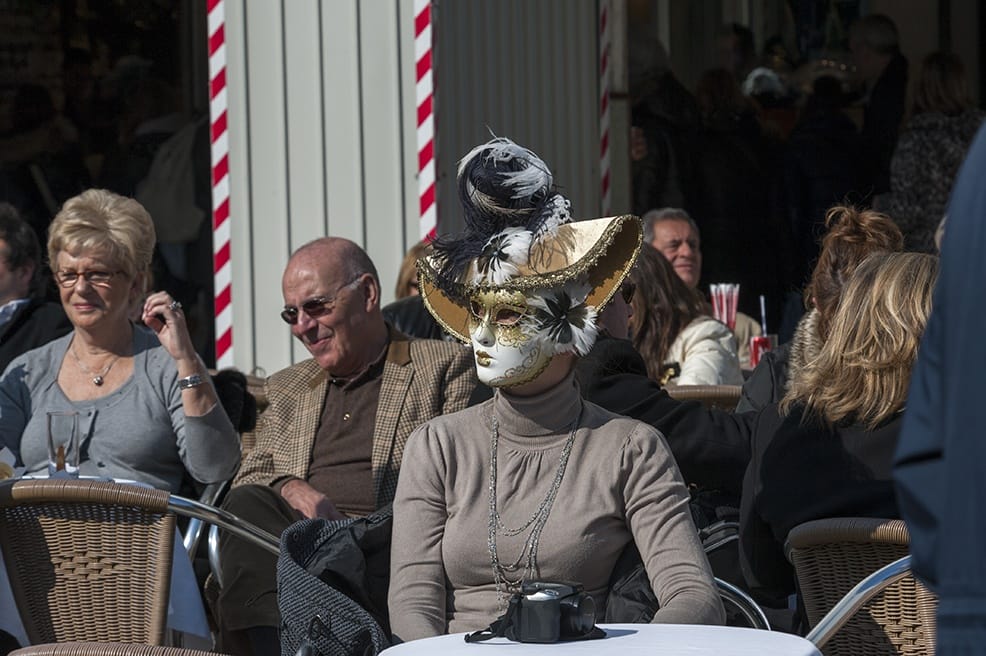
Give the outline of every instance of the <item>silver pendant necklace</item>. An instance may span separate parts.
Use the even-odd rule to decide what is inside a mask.
[[[499,435],[498,424],[495,415],[491,415],[488,545],[497,594],[498,606],[502,611],[505,605],[504,589],[517,589],[524,579],[529,578],[538,570],[537,554],[541,533],[549,515],[565,472],[582,415],[581,407],[572,427],[571,432],[562,450],[554,479],[547,493],[529,519],[518,528],[508,528],[503,524],[498,510],[497,495],[497,456]],[[510,537],[519,535],[530,529],[520,553],[515,561],[509,564],[501,563],[497,548],[497,534]],[[519,577],[515,573],[520,570],[522,560],[524,565]]]
[[[105,377],[117,361],[121,356],[116,354],[110,361],[101,371],[97,372],[90,369],[84,364],[75,352],[74,344],[68,349],[80,369],[88,376],[92,376],[91,381],[95,386],[102,386],[105,381]]]

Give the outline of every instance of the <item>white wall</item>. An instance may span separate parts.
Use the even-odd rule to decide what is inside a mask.
[[[457,230],[462,226],[454,182],[458,160],[474,146],[489,139],[491,133],[510,138],[538,153],[551,168],[560,191],[571,200],[575,218],[600,217],[597,1],[593,0],[455,0],[434,5],[436,21],[437,112],[438,134],[437,165],[439,226],[444,230]],[[614,194],[612,212],[626,211],[627,193]],[[612,158],[621,157],[616,149],[625,139],[613,144]],[[622,189],[621,180],[614,180],[614,190]]]
[[[291,251],[309,240],[326,235],[350,238],[365,247],[379,270],[385,301],[392,299],[393,284],[406,247],[417,239],[417,206],[414,179],[416,156],[414,124],[413,62],[411,0],[246,0],[226,3],[226,33],[228,66],[234,327],[234,364],[245,372],[260,368],[270,373],[308,356],[303,346],[295,342],[278,315],[281,305],[280,276]]]

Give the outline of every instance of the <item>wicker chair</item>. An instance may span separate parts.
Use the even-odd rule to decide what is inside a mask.
[[[128,643],[70,642],[64,643],[50,643],[30,646],[13,651],[8,656],[217,656],[212,652],[207,652],[191,649]]]
[[[836,518],[807,522],[794,528],[787,538],[788,558],[794,565],[809,624],[812,628],[859,583],[878,570],[908,555],[909,534],[903,521],[868,518]],[[936,598],[908,572],[888,582],[884,589],[876,594],[825,643],[823,651],[828,656],[886,654],[934,654]]]
[[[124,642],[160,645],[165,639],[176,515],[196,517],[221,526],[255,543],[266,545],[277,539],[221,510],[159,490],[130,485],[83,479],[8,480],[0,483],[0,544],[13,595],[30,644],[71,641]]]
[[[707,407],[731,411],[735,410],[740,397],[742,387],[738,385],[670,385],[665,388],[671,397],[677,400],[697,400],[703,402]]]

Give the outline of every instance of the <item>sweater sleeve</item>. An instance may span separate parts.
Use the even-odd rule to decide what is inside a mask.
[[[178,444],[182,460],[190,475],[201,483],[211,483],[224,481],[230,479],[236,471],[240,460],[240,440],[223,407],[217,403],[207,414],[200,417],[184,416],[184,429],[178,434]]]
[[[174,362],[163,348],[158,348],[153,351],[148,364],[148,384],[161,387],[155,392],[165,400],[176,438],[179,456],[186,470],[196,481],[206,484],[224,481],[232,477],[239,465],[241,453],[239,436],[221,404],[217,402],[206,414],[198,417],[186,415],[178,382],[178,373]],[[211,377],[206,377],[203,384],[213,386]]]
[[[707,558],[702,548],[688,508],[689,495],[669,449],[660,434],[640,423],[633,431],[624,445],[621,465],[626,474],[624,490],[627,522],[640,553],[660,607],[652,621],[656,623],[722,624],[726,619]]]
[[[445,455],[436,436],[425,423],[411,434],[406,445],[394,505],[394,521],[391,554],[391,574],[388,602],[392,632],[396,641],[406,641],[444,634],[447,626],[445,605],[446,593],[442,546],[447,515],[445,499]]]
[[[743,380],[736,348],[736,338],[724,325],[708,320],[688,327],[678,338],[684,341],[682,345],[681,372],[673,382],[678,385],[701,385],[742,384]]]

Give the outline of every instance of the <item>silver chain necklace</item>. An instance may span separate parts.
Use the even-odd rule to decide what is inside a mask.
[[[109,372],[115,363],[122,357],[117,354],[101,371],[97,372],[92,370],[84,364],[75,352],[74,347],[70,347],[69,351],[80,369],[88,376],[92,376],[91,380],[94,385],[99,386],[103,385],[105,381],[105,377]]]
[[[488,547],[496,586],[498,606],[502,611],[505,605],[504,588],[516,589],[523,580],[533,575],[537,570],[537,554],[541,533],[549,515],[565,472],[582,415],[581,407],[572,427],[571,432],[562,450],[554,479],[546,495],[528,520],[518,528],[507,528],[501,520],[497,502],[497,457],[499,436],[498,425],[495,415],[491,415],[489,502]],[[530,528],[520,553],[513,563],[505,565],[500,562],[497,547],[497,538],[498,532],[507,537],[519,535]],[[522,560],[525,564],[518,578],[509,577],[520,569]]]

